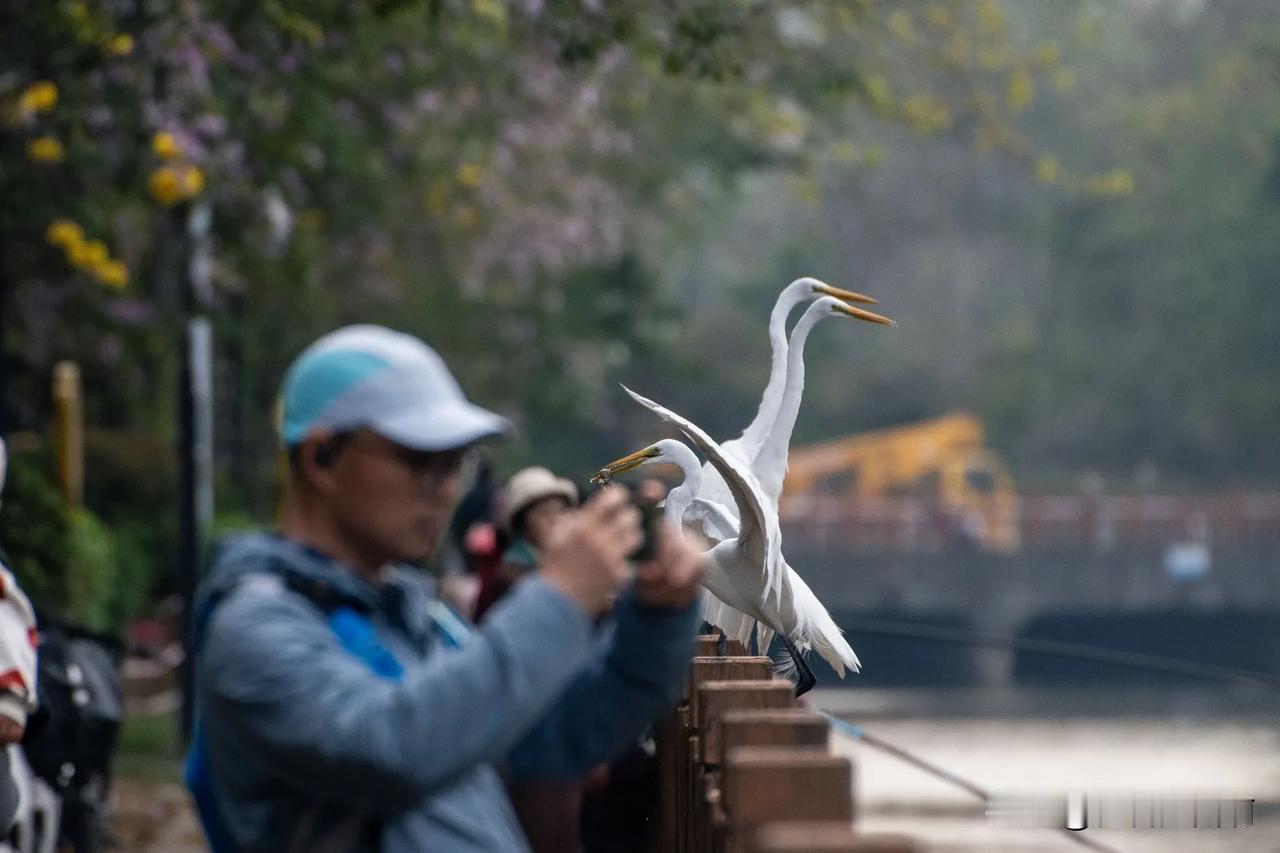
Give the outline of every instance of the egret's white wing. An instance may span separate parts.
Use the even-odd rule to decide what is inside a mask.
[[[794,634],[807,646],[813,649],[843,678],[846,668],[856,673],[860,671],[861,665],[858,657],[825,607],[799,575],[788,564],[787,569],[788,588],[797,623]]]
[[[738,520],[732,516],[723,504],[701,498],[695,497],[685,511],[685,518],[700,522],[706,536],[720,541],[737,538],[739,534]]]
[[[772,509],[756,478],[742,461],[725,454],[718,443],[697,425],[680,415],[632,391],[623,384],[623,389],[637,402],[652,411],[664,420],[677,426],[701,451],[722,476],[732,492],[739,511],[740,521],[738,547],[755,564],[761,564],[764,569],[766,582],[762,601],[767,600],[770,589],[780,600],[782,593],[782,573],[781,536],[776,510]]]
[[[722,505],[734,523],[734,528],[738,526],[737,506],[732,493],[717,469],[709,461],[702,466],[700,483],[695,498]],[[737,455],[749,468],[751,464],[750,459]],[[727,454],[734,455],[726,443],[722,448]]]

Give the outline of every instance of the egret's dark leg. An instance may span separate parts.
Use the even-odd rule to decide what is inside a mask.
[[[709,634],[713,633],[718,635],[717,648],[716,655],[723,655],[725,651],[724,645],[726,638],[724,632],[716,626],[709,623],[704,620],[700,623],[699,634]]]
[[[816,685],[816,677],[804,657],[791,641],[783,633],[777,633],[778,637],[782,642],[795,664],[798,677],[795,694],[798,697],[804,695]]]

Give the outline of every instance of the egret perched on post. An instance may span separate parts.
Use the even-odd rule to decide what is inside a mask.
[[[773,512],[777,514],[787,466],[790,440],[797,418],[805,384],[804,350],[810,332],[817,323],[829,317],[850,317],[884,325],[896,325],[889,318],[850,306],[832,296],[822,296],[811,303],[793,329],[785,356],[786,366],[782,393],[776,404],[773,420],[764,434],[763,441],[747,464],[757,478]],[[695,523],[700,522],[704,533],[713,540],[732,536],[736,527],[736,507],[723,480],[715,470],[704,465],[696,494],[686,511],[687,520]],[[722,601],[704,602],[704,619],[729,635],[746,641],[750,636],[754,621],[742,610]],[[769,638],[763,631],[757,638],[757,649],[766,654]]]
[[[747,632],[755,621],[782,638],[802,676],[798,693],[809,689],[815,680],[802,655],[813,648],[843,677],[846,667],[857,672],[861,664],[825,608],[781,555],[781,537],[776,509],[770,506],[756,478],[742,462],[730,455],[693,422],[623,387],[633,399],[676,427],[700,450],[726,483],[741,521],[730,518],[722,505],[704,502],[720,532],[734,532],[710,550],[703,584],[718,600],[748,617]],[[684,474],[685,480],[668,494],[664,511],[666,519],[679,525],[693,501],[702,476],[702,467],[692,450],[680,442],[668,438],[602,467],[592,480],[600,483],[628,470],[663,462],[676,464]],[[771,637],[760,639],[761,648],[766,648]]]

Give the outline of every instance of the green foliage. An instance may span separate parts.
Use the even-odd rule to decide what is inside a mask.
[[[66,575],[70,554],[70,520],[55,486],[43,473],[43,467],[29,455],[15,454],[10,457],[3,498],[0,508],[0,547],[4,548],[19,584],[37,607],[59,612],[68,605]]]
[[[117,619],[121,612],[122,593],[128,585],[122,583],[111,534],[98,519],[86,510],[76,509],[69,516],[68,558],[66,569],[66,616],[74,622],[96,630],[106,630],[118,626]]]
[[[133,542],[119,530],[109,528],[95,514],[83,508],[68,512],[59,493],[44,472],[49,468],[40,455],[16,454],[11,457],[0,516],[0,540],[19,583],[36,607],[53,615],[96,630],[120,630],[125,621],[138,613],[149,597],[151,586],[148,562],[131,546],[119,547],[118,541]]]
[[[849,161],[878,143],[891,153],[875,170],[848,167],[845,156],[814,168],[807,184],[779,177],[754,180],[740,205],[724,211],[688,250],[675,243],[665,270],[685,291],[689,315],[668,359],[631,365],[640,387],[722,436],[741,428],[754,409],[769,360],[763,320],[781,285],[802,273],[876,295],[901,327],[889,330],[823,324],[809,340],[805,399],[795,438],[801,443],[927,417],[958,408],[976,410],[1023,485],[1070,488],[1084,470],[1097,470],[1119,489],[1164,487],[1274,484],[1280,475],[1280,447],[1272,437],[1280,416],[1275,366],[1280,363],[1280,309],[1274,275],[1280,261],[1280,132],[1280,33],[1255,0],[1224,0],[1179,13],[1173,4],[1004,4],[1013,49],[1040,53],[1071,74],[1036,78],[1034,100],[1021,111],[1018,132],[1045,147],[1031,171],[1003,159],[974,157],[974,140],[955,133],[927,138],[892,128],[865,131]],[[653,430],[616,401],[639,443]],[[935,25],[910,10],[916,35]]]
[[[1280,410],[1270,366],[1280,361],[1275,279],[1280,171],[1276,31],[1260,25],[1259,0],[1206,3],[1190,26],[1160,4],[959,2],[624,2],[453,0],[53,3],[18,0],[0,14],[0,250],[5,262],[11,401],[19,428],[46,428],[50,364],[73,357],[84,371],[89,445],[87,504],[103,521],[66,517],[44,480],[16,466],[0,529],[34,595],[98,624],[118,624],[147,595],[167,588],[175,540],[174,404],[194,204],[211,213],[211,233],[199,253],[211,275],[196,303],[215,322],[215,443],[220,520],[272,518],[273,403],[286,365],[311,339],[343,322],[380,321],[423,336],[441,350],[471,396],[512,416],[522,432],[501,454],[584,474],[656,429],[616,391],[619,378],[693,417],[717,435],[732,435],[753,413],[769,360],[763,320],[780,287],[801,274],[876,293],[903,326],[815,333],[799,441],[975,407],[1022,476],[1092,466],[1123,470],[1143,456],[1207,479],[1280,471],[1270,432]],[[106,248],[96,260],[51,242],[47,226],[65,218]],[[32,160],[28,145],[49,136],[65,148],[61,162]],[[158,173],[198,169],[203,187],[157,186]],[[57,105],[36,109],[32,85],[56,84]],[[112,278],[110,260],[126,265],[127,282]]]
[[[1046,341],[1054,362],[1064,366],[1046,404],[1071,415],[1075,429],[1099,437],[1094,463],[1113,468],[1143,458],[1198,479],[1213,479],[1228,471],[1245,480],[1280,475],[1280,455],[1273,439],[1280,412],[1274,369],[1280,358],[1280,291],[1275,286],[1280,211],[1271,200],[1267,184],[1277,168],[1275,119],[1280,101],[1280,27],[1250,27],[1238,38],[1223,38],[1245,21],[1237,4],[1224,4],[1204,13],[1205,47],[1191,54],[1198,58],[1176,79],[1098,107],[1103,121],[1129,119],[1113,147],[1136,166],[1144,190],[1122,204],[1104,205],[1085,199],[1059,203],[1053,225],[1055,275],[1074,297],[1059,301]],[[1080,458],[1070,434],[1057,434],[1045,445],[1065,459]]]

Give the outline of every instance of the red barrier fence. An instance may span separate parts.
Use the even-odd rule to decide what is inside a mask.
[[[1280,546],[1280,493],[1239,493],[1192,495],[1023,495],[1017,501],[1016,522],[1022,550],[1070,547],[1101,549],[1117,546],[1161,546],[1182,542]],[[788,545],[823,552],[934,552],[968,544],[964,520],[946,514],[939,506],[918,498],[869,498],[852,501],[844,497],[807,495],[783,499],[782,516]]]

